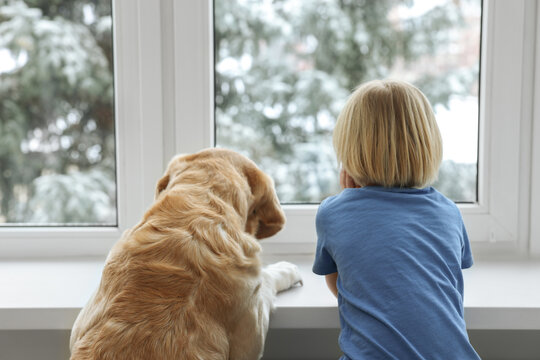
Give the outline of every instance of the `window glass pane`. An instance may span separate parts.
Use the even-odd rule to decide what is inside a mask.
[[[478,95],[481,18],[481,0],[384,0],[379,1],[355,0],[214,0],[215,53],[215,97],[216,145],[235,149],[250,157],[275,179],[279,197],[283,203],[316,202],[339,191],[336,160],[332,146],[332,130],[336,119],[348,95],[358,84],[372,79],[392,77],[408,81],[419,87],[429,98],[435,110],[444,140],[444,158],[436,188],[457,202],[477,202]]]
[[[116,194],[112,21],[111,0],[0,0],[0,225],[117,225]]]

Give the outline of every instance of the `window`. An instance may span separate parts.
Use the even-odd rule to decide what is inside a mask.
[[[88,225],[113,226],[117,225],[116,202],[116,173],[113,69],[114,65],[112,35],[111,0],[92,1],[84,0],[71,1],[11,0],[0,2],[0,131],[0,225],[52,225],[73,226]]]
[[[112,51],[109,55],[114,59],[114,64],[107,63],[114,85],[104,96],[114,95],[114,104],[111,109],[115,115],[109,126],[114,126],[115,137],[109,136],[110,145],[116,152],[107,160],[116,164],[116,189],[112,189],[111,199],[116,202],[115,219],[90,226],[77,222],[64,227],[56,223],[45,226],[0,226],[0,258],[78,256],[105,256],[124,230],[133,226],[139,221],[153,198],[155,184],[163,170],[164,164],[169,159],[164,159],[162,143],[164,137],[162,115],[161,42],[155,40],[161,37],[160,3],[141,0],[114,0],[112,4],[112,18],[94,25],[112,33]],[[111,13],[111,1],[55,1],[27,0],[27,4],[41,4],[52,9],[56,7],[60,14],[82,13],[82,25],[74,26],[85,34],[88,47],[96,40],[83,22],[97,19],[97,6],[109,7],[109,17]],[[96,72],[84,76],[83,80],[91,82],[103,74]],[[51,50],[72,46],[77,49],[80,44],[63,44],[52,45]],[[58,26],[47,22],[44,31],[58,30]],[[45,12],[30,11],[29,16],[44,16]],[[0,1],[2,7],[22,1]],[[103,181],[101,174],[98,179],[86,177],[82,181]],[[0,41],[5,41],[4,30],[0,25]],[[57,16],[53,20],[65,25],[67,21]],[[92,94],[97,97],[102,89],[97,87]],[[0,89],[5,85],[3,72]],[[32,22],[18,22],[23,27]],[[64,30],[57,36],[68,36]],[[1,13],[0,22],[6,17]],[[67,6],[58,7],[59,3]],[[5,101],[2,95],[0,102]]]
[[[434,107],[444,141],[444,159],[436,187],[456,202],[476,203],[477,197],[478,103],[481,30],[481,0],[455,1],[450,0],[380,1],[341,1],[333,0],[301,1],[293,0],[279,1],[215,0],[214,5],[216,144],[242,152],[255,161],[275,179],[278,195],[283,203],[316,203],[339,190],[334,152],[332,146],[332,130],[336,119],[349,93],[361,82],[378,78],[399,78],[415,84],[426,94]]]
[[[214,100],[218,92],[214,87],[214,57],[214,17],[213,1],[178,1],[114,0],[113,4],[114,70],[117,194],[117,226],[87,227],[4,227],[0,228],[0,257],[17,256],[105,255],[124,230],[135,225],[153,199],[154,187],[168,161],[174,154],[195,152],[203,148],[221,144],[219,129],[214,128]],[[532,127],[535,81],[531,76],[535,71],[535,26],[537,18],[537,3],[528,0],[502,1],[483,0],[482,5],[482,38],[479,91],[478,153],[476,201],[459,204],[476,254],[525,254],[539,249],[538,240],[529,236],[538,233],[533,217],[539,210],[530,197],[538,195],[534,181],[538,176],[538,146],[532,151],[533,142],[538,143],[538,126]],[[317,210],[317,204],[286,204],[287,225],[276,237],[261,242],[267,253],[312,253],[315,247],[314,217]],[[452,1],[473,6],[479,2],[471,0]],[[232,82],[229,91],[237,86]],[[443,1],[432,1],[440,5]]]
[[[477,90],[471,82],[470,94],[479,94],[479,110],[478,133],[472,136],[477,146],[477,165],[472,163],[472,183],[473,195],[459,200],[467,202],[459,205],[476,253],[527,253],[530,241],[529,234],[531,162],[531,119],[533,86],[530,74],[534,73],[534,26],[536,19],[536,3],[525,1],[506,2],[482,0],[481,32],[481,50],[480,63],[476,71],[481,72]],[[214,145],[214,115],[212,99],[216,98],[215,120],[219,123],[222,110],[230,111],[230,115],[222,118],[225,130],[216,129],[217,145],[223,145],[232,124],[230,117],[238,118],[241,109],[219,103],[225,92],[248,91],[248,86],[237,81],[234,77],[255,66],[255,60],[245,56],[233,61],[226,60],[229,56],[221,45],[214,52],[213,43],[220,43],[220,38],[213,39],[214,31],[220,36],[219,29],[215,30],[213,25],[232,21],[224,16],[216,19],[212,10],[221,11],[219,1],[226,1],[231,6],[253,4],[249,0],[241,1],[217,0],[188,5],[175,3],[172,7],[175,27],[175,54],[190,54],[189,58],[175,56],[175,77],[176,99],[175,103],[176,149],[183,153]],[[316,237],[313,224],[317,206],[306,204],[285,204],[284,208],[288,219],[287,226],[276,237],[262,242],[266,250],[287,253],[299,251],[306,253],[313,252]],[[272,10],[263,8],[269,4],[284,4],[289,2],[262,1],[258,12],[251,8],[238,11],[250,11],[256,15],[256,21],[241,26],[238,35],[253,36],[247,25],[263,28],[261,17]],[[478,21],[479,1],[425,2],[431,4],[463,5],[463,22],[473,8]],[[244,50],[265,52],[264,43],[247,40],[234,49],[235,54],[243,54]],[[288,111],[288,102],[286,106],[268,107],[266,114],[274,117]],[[316,42],[296,33],[297,38],[305,42],[297,51],[308,51]],[[269,36],[288,27],[273,17],[274,25],[264,36]],[[476,101],[470,100],[469,95],[464,95],[463,108],[474,107]],[[217,74],[214,88],[213,61],[215,57],[218,74],[221,70],[227,78]],[[255,150],[268,155],[266,142],[261,142]],[[265,107],[264,103],[257,105],[260,113],[264,114]],[[275,71],[266,75],[270,78],[278,77],[279,73]],[[269,125],[268,135],[271,139],[275,134]],[[459,134],[457,142],[461,145],[465,139]],[[256,88],[264,90],[267,85],[260,83]],[[285,11],[287,16],[294,16],[293,10]],[[228,85],[222,86],[223,79],[230,80]],[[347,25],[344,19],[335,26]],[[361,3],[342,1],[343,5]],[[273,98],[269,91],[268,101],[270,105]],[[242,145],[243,138],[232,146]],[[436,105],[438,111],[449,111]],[[283,79],[285,92],[288,79]],[[317,144],[321,149],[329,145]],[[224,7],[224,15],[230,9]],[[461,174],[454,179],[463,179]],[[477,23],[475,33],[481,25]],[[306,4],[299,1],[292,4]],[[333,1],[317,2],[327,4]],[[450,100],[450,107],[456,103]],[[267,62],[276,60],[270,57]],[[452,46],[451,51],[459,49]]]

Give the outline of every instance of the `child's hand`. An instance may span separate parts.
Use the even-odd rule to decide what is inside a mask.
[[[340,175],[340,184],[342,189],[347,188],[360,188],[361,186],[356,184],[352,178],[350,176],[345,170],[341,170]]]

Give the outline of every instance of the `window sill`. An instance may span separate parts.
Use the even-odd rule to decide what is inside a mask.
[[[80,260],[36,261],[0,261],[0,288],[2,292],[0,299],[0,330],[47,329],[70,329],[77,315],[99,282],[103,264],[103,260],[79,259]],[[540,330],[540,261],[478,261],[471,269],[465,270],[465,315],[468,329],[475,330],[481,329]],[[326,287],[324,278],[311,273],[312,258],[308,256],[281,256],[278,260],[286,260],[298,264],[303,275],[304,285],[279,294],[276,304],[276,310],[272,315],[270,327],[276,329],[292,328],[297,329],[307,328],[312,329],[339,328],[337,301]]]

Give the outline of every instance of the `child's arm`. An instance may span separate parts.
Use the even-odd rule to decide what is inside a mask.
[[[340,184],[342,188],[359,188],[360,186],[356,184],[352,178],[345,170],[341,170],[340,175]],[[328,287],[333,294],[337,297],[338,295],[337,285],[337,281],[338,273],[337,272],[325,275],[326,282]]]
[[[340,175],[340,184],[342,188],[357,188],[359,187],[345,170],[341,170]],[[336,272],[331,274],[325,275],[326,282],[328,287],[333,294],[337,297],[338,295],[337,285],[337,281],[338,273]]]
[[[338,295],[337,285],[337,281],[338,273],[336,272],[331,274],[325,275],[326,282],[328,287],[333,294],[337,297]]]

